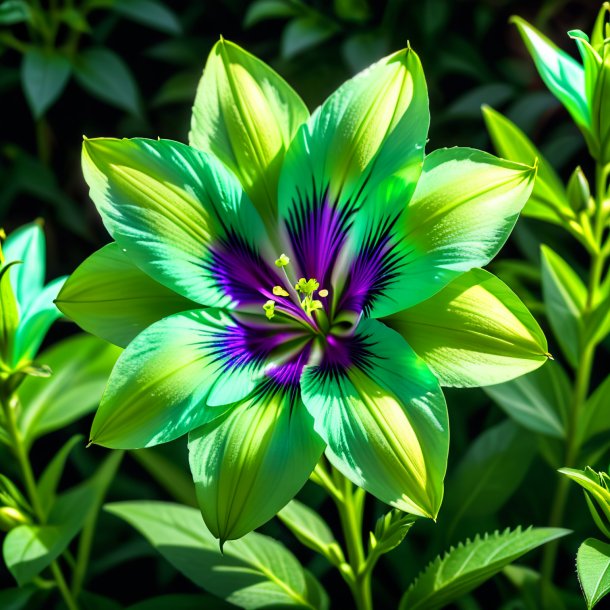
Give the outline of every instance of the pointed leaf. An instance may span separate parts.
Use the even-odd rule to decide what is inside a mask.
[[[21,66],[21,79],[26,98],[35,119],[41,118],[61,94],[67,83],[70,75],[71,67],[67,58],[54,52],[46,51],[36,48],[30,48],[25,52]]]
[[[233,43],[221,39],[212,49],[198,87],[194,105],[189,140],[191,145],[216,156],[239,178],[243,187],[267,223],[277,217],[277,182],[285,153],[298,128],[310,116],[306,106],[294,91],[279,75],[263,62]]]
[[[585,307],[587,290],[583,282],[573,269],[557,253],[545,246],[541,246],[542,286],[546,313],[553,332],[568,360],[573,366],[577,366],[582,328],[582,314]]]
[[[522,530],[518,528],[512,531],[506,530],[502,533],[486,534],[482,538],[478,536],[472,541],[468,540],[435,559],[418,577],[410,587],[401,600],[400,610],[436,610],[463,596],[496,574],[506,566],[528,552],[544,544],[568,534],[569,530],[554,528],[539,528]]]
[[[226,415],[192,431],[189,437],[189,459],[200,507],[207,526],[222,541],[239,538],[268,521],[292,499],[307,481],[324,450],[324,444],[313,429],[313,419],[292,387],[253,390],[253,396],[232,407]]]
[[[80,335],[62,341],[40,355],[38,360],[51,368],[53,375],[48,379],[31,377],[26,378],[20,387],[18,393],[23,410],[19,423],[20,428],[28,444],[32,443],[37,437],[67,425],[92,410],[98,405],[109,374],[120,352],[118,348],[91,336]]]
[[[549,436],[557,438],[565,438],[565,425],[570,407],[570,401],[572,393],[570,381],[562,367],[558,362],[548,362],[544,366],[533,372],[508,382],[501,384],[484,387],[485,392],[503,409],[506,414],[526,429]]]
[[[173,566],[196,584],[236,605],[249,610],[254,610],[272,605],[325,610],[329,605],[325,594],[315,579],[306,573],[293,555],[280,543],[262,534],[251,533],[240,540],[226,542],[221,554],[216,540],[204,525],[198,510],[170,503],[141,501],[114,503],[106,506],[107,511],[126,521],[141,533]]]
[[[577,553],[577,568],[578,576],[587,604],[589,610],[595,606],[601,599],[607,595],[610,590],[610,544],[605,543],[592,538],[587,538],[580,546]]]
[[[176,293],[155,281],[133,264],[116,243],[105,246],[86,259],[67,280],[56,300],[57,307],[67,316],[77,323],[85,330],[117,345],[124,347],[140,332],[155,322],[169,315],[198,307],[196,303]]]
[[[11,364],[12,363],[14,347],[14,339],[19,323],[19,314],[17,302],[14,294],[10,279],[11,270],[20,264],[16,262],[3,264],[2,256],[2,252],[0,249],[0,362]]]
[[[501,280],[481,269],[473,269],[454,280],[437,294],[421,303],[385,319],[385,323],[399,332],[420,357],[427,363],[443,385],[456,386],[477,386],[494,384],[519,376],[541,366],[547,359],[547,343],[540,327],[520,300]]]

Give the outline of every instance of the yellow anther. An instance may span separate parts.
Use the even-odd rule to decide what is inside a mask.
[[[308,296],[312,295],[319,287],[319,282],[314,278],[310,278],[308,281],[304,278],[300,278],[295,286],[295,290],[304,294]]]
[[[265,312],[266,316],[269,320],[273,318],[275,314],[274,310],[275,308],[275,303],[273,300],[269,300],[263,305],[263,309]]]
[[[290,262],[290,260],[288,256],[283,253],[282,253],[279,258],[275,260],[275,264],[276,266],[281,268],[287,266]]]
[[[327,297],[329,293],[330,292],[326,289],[321,289],[323,290],[319,290],[318,295],[323,298]]]
[[[278,285],[273,287],[272,291],[274,295],[279,296],[289,296],[289,293],[281,286]]]

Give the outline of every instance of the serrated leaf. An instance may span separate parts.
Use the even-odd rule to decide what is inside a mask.
[[[126,521],[142,534],[175,568],[196,584],[238,606],[250,610],[276,605],[287,607],[303,607],[323,610],[328,607],[328,599],[320,584],[304,570],[295,557],[280,543],[264,535],[251,533],[238,540],[225,543],[222,555],[217,540],[207,529],[198,510],[172,503],[144,501],[112,503],[106,506],[107,511]]]
[[[587,608],[590,610],[610,591],[610,544],[591,538],[587,538],[580,546],[577,553],[577,569],[579,581],[583,591],[587,604]]]
[[[568,534],[569,530],[557,528],[529,528],[524,531],[518,528],[512,531],[507,529],[502,533],[485,534],[482,538],[478,536],[472,541],[468,540],[451,549],[441,557],[437,557],[416,579],[402,598],[399,610],[433,610],[441,608],[471,591],[496,574],[507,565],[537,547]]]

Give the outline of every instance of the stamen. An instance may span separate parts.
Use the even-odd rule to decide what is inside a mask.
[[[279,258],[275,260],[275,265],[278,267],[282,268],[287,266],[290,262],[290,260],[288,256],[283,253],[282,253]]]
[[[283,297],[289,296],[289,292],[285,290],[282,286],[277,285],[273,287],[272,291],[275,296],[285,296]]]
[[[323,298],[327,297],[329,293],[330,292],[326,289],[323,289],[318,291],[318,295]]]
[[[266,316],[270,321],[275,315],[275,302],[272,300],[268,300],[263,306],[263,310],[265,311]]]

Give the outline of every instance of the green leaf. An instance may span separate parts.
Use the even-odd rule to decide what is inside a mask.
[[[287,149],[300,125],[306,121],[309,115],[307,108],[296,92],[279,75],[263,62],[233,43],[221,39],[211,51],[198,87],[193,110],[189,140],[191,145],[220,159],[239,179],[244,189],[266,222],[273,223],[277,215],[277,187],[280,169]]]
[[[546,362],[548,356],[546,339],[538,324],[524,305],[511,289],[495,276],[481,269],[474,269],[459,276],[439,292],[423,302],[384,319],[385,323],[399,332],[436,375],[443,386],[484,386],[505,381],[536,369]]]
[[[171,607],[171,610],[230,610],[236,606],[227,603],[216,597],[204,595],[175,594],[177,595],[163,595],[141,601],[126,608],[126,610],[167,610]]]
[[[18,23],[27,22],[31,21],[31,10],[27,2],[23,0],[4,0],[0,5],[0,25],[5,26],[14,25]]]
[[[0,266],[0,361],[7,363],[12,363],[14,340],[15,333],[18,327],[19,321],[19,315],[17,303],[10,280],[10,270],[19,263],[15,262]],[[0,265],[3,263],[0,249]]]
[[[80,53],[74,65],[75,76],[80,85],[93,96],[109,104],[117,107],[137,116],[140,112],[140,102],[137,84],[130,70],[120,56],[107,48],[89,48]]]
[[[171,10],[163,3],[156,0],[122,0],[113,3],[112,8],[121,15],[141,24],[169,34],[180,34],[182,30],[181,24],[175,13]]]
[[[542,79],[548,88],[566,108],[580,127],[586,130],[591,128],[591,111],[587,102],[585,83],[585,76],[583,67],[527,22],[519,17],[513,17],[512,21],[516,24]]]
[[[608,100],[610,96],[610,54],[606,50],[602,65],[600,67],[593,97],[592,109],[593,117],[593,129],[599,140],[600,144],[599,161],[603,164],[608,164],[610,161],[610,111],[608,108]]]
[[[416,579],[402,598],[399,610],[435,610],[441,608],[471,591],[496,574],[506,566],[528,552],[544,544],[568,534],[569,530],[554,528],[530,528],[523,531],[518,528],[512,531],[506,530],[502,533],[487,534],[482,538],[478,536],[472,541],[468,540],[451,549],[441,557],[437,557]]]
[[[270,391],[263,381],[260,387],[238,403],[232,405],[226,414],[189,433],[189,461],[203,518],[210,531],[221,540],[221,545],[226,540],[237,539],[268,521],[296,495],[307,481],[324,451],[324,443],[314,431],[314,420],[291,385],[286,390],[273,386]],[[222,383],[232,383],[221,375]]]
[[[509,419],[484,431],[468,448],[447,484],[443,509],[446,519],[450,519],[453,527],[464,517],[473,518],[493,514],[501,508],[517,489],[528,471],[536,452],[536,446],[532,438]]]
[[[3,554],[5,563],[20,586],[30,581],[63,552],[82,527],[103,496],[115,473],[121,457],[121,453],[115,453],[107,459],[92,478],[60,495],[49,513],[48,522],[44,525],[21,525],[11,530],[4,539]]]
[[[36,48],[31,48],[25,52],[21,66],[21,77],[23,89],[28,103],[33,114],[36,119],[41,118],[62,93],[69,79],[71,68],[69,60],[55,52],[46,51]]]
[[[4,610],[28,610],[30,601],[34,595],[39,590],[34,586],[23,586],[25,587],[13,588],[4,588],[0,593],[0,607]]]
[[[251,533],[240,540],[227,542],[221,555],[218,546],[218,542],[205,527],[198,510],[170,503],[141,501],[114,503],[106,506],[107,511],[126,521],[136,529],[179,571],[199,586],[237,606],[250,610],[275,605],[325,610],[329,605],[325,594],[315,579],[306,573],[296,559],[281,543],[261,534]]]
[[[249,28],[262,21],[272,19],[290,17],[299,13],[299,5],[289,0],[257,0],[249,5],[244,18],[243,23],[243,28]]]
[[[282,34],[281,45],[281,54],[284,59],[291,59],[305,51],[321,44],[340,30],[333,22],[323,20],[317,17],[306,16],[292,19],[285,28]]]
[[[547,317],[555,336],[571,366],[577,367],[580,345],[580,339],[583,327],[582,316],[585,307],[587,296],[587,290],[583,282],[573,269],[556,253],[544,244],[541,248],[541,263],[543,295]]]
[[[98,405],[111,370],[120,352],[118,348],[93,337],[81,335],[60,342],[39,356],[38,361],[50,366],[54,374],[49,379],[28,377],[20,387],[18,393],[23,410],[19,423],[20,428],[29,445],[38,437],[69,424],[92,410]]]
[[[591,195],[588,181],[580,166],[578,166],[571,175],[567,187],[567,196],[571,206],[575,213],[588,210],[590,206],[590,199]]]
[[[570,381],[562,367],[558,362],[551,361],[535,371],[526,375],[508,382],[484,388],[485,392],[503,409],[505,413],[523,427],[534,432],[557,438],[565,438],[565,423],[570,407],[569,403],[572,393]]]
[[[68,456],[76,444],[83,441],[83,436],[78,434],[71,437],[54,456],[44,470],[37,482],[37,490],[41,505],[47,515],[54,503],[56,495],[57,487],[62,476]]]
[[[597,434],[604,433],[610,430],[610,376],[607,376],[588,399],[581,415],[578,420],[577,426],[583,443]]]
[[[610,590],[610,544],[605,543],[592,538],[587,538],[578,549],[576,562],[579,581],[583,591],[587,604],[588,610],[592,609]]]
[[[369,557],[366,562],[371,562],[371,555],[376,558],[391,551],[400,545],[415,522],[416,517],[395,509],[394,509],[378,518],[375,525],[374,531],[369,533]]]
[[[309,548],[330,558],[338,564],[344,561],[343,553],[330,528],[317,512],[293,498],[277,515],[282,522],[295,536],[301,543]]]
[[[160,284],[138,268],[129,257],[124,254],[115,242],[105,246],[86,259],[67,280],[55,301],[58,308],[86,331],[122,347],[126,346],[136,335],[156,321],[175,313],[196,308],[197,304]]]
[[[301,379],[301,389],[304,403],[315,418],[315,429],[328,445],[325,455],[344,476],[382,501],[403,511],[435,519],[441,504],[448,449],[448,425],[445,399],[434,375],[399,334],[375,320],[362,319],[352,340],[358,342],[360,358],[344,368],[332,361],[306,367]]]
[[[514,161],[531,165],[538,159],[538,171],[531,196],[522,211],[523,215],[555,223],[561,223],[561,218],[573,218],[563,184],[551,165],[520,128],[501,114],[488,106],[483,106],[482,110],[486,125],[493,144],[500,157]]]

